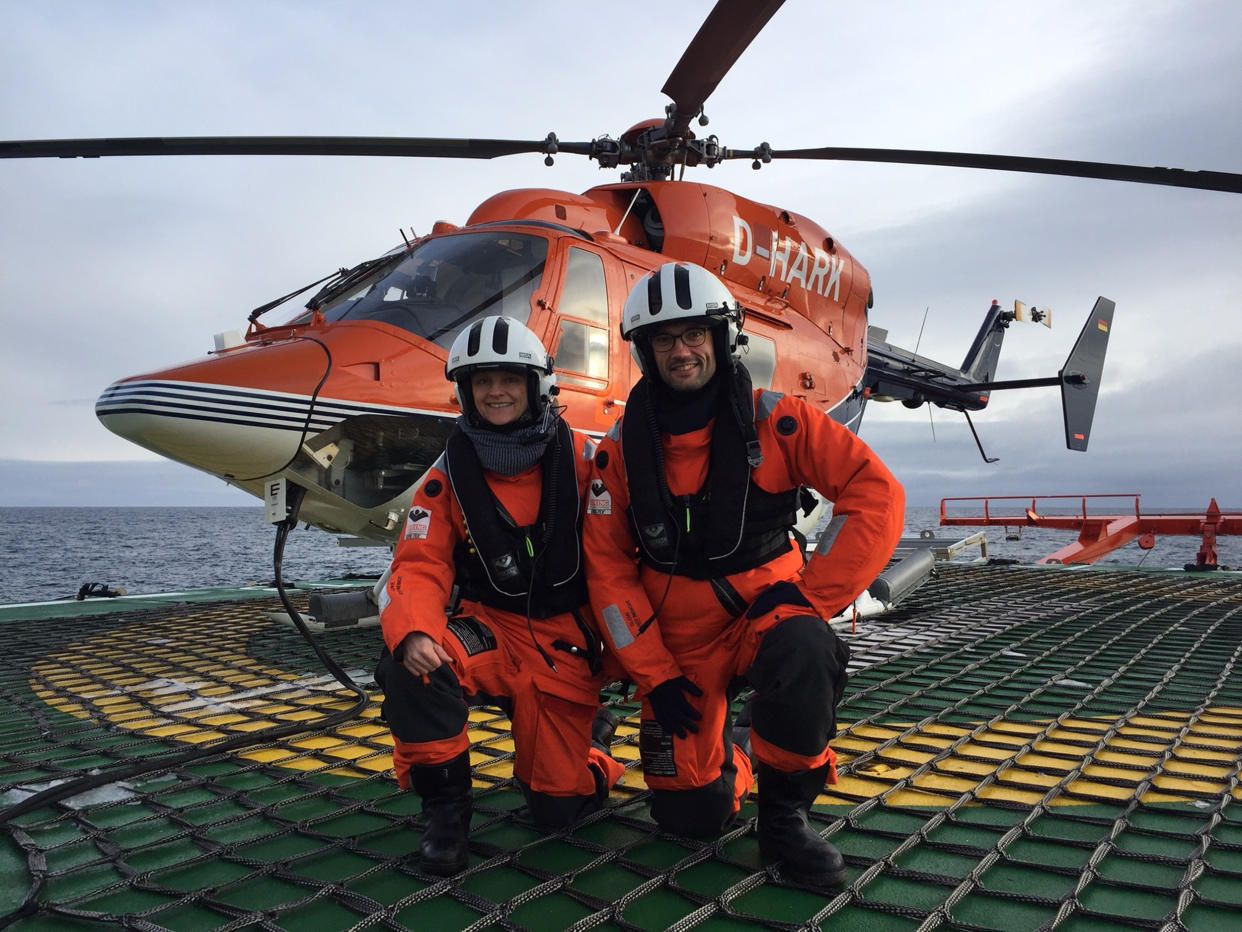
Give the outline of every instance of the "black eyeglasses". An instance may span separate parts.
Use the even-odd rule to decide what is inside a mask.
[[[678,334],[672,334],[665,332],[654,334],[650,339],[650,344],[653,349],[660,352],[666,352],[672,349],[679,338],[686,347],[694,348],[704,344],[709,333],[709,328],[703,327],[691,327]]]

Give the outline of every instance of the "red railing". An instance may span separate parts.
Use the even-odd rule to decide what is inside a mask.
[[[1123,499],[1132,500],[1132,514],[1140,516],[1139,494],[1129,493],[1091,493],[1072,495],[995,496],[953,497],[940,499],[940,522],[941,526],[964,525],[1019,525],[1027,523],[1032,516],[1053,517],[1052,512],[1044,516],[1039,506],[1040,502],[1078,501],[1079,505],[1078,511],[1056,511],[1055,517],[1084,518],[1104,513],[1087,511],[1088,500],[1108,499],[1112,500]],[[946,506],[948,502],[982,502],[983,518],[946,515]],[[1017,502],[1028,503],[1019,511],[1007,514],[991,515],[991,502]]]
[[[1157,533],[1177,535],[1201,535],[1202,543],[1196,559],[1196,566],[1217,566],[1216,539],[1218,535],[1242,535],[1242,512],[1222,513],[1213,497],[1206,509],[1198,512],[1166,512],[1158,514],[1142,514],[1137,493],[1095,493],[1077,495],[995,496],[956,497],[940,499],[940,522],[941,526],[1004,526],[1009,528],[1029,526],[1079,531],[1078,541],[1040,559],[1039,563],[1091,563],[1112,550],[1137,539],[1140,549],[1151,549]],[[981,503],[982,515],[948,514],[949,503]],[[1088,504],[1098,505],[1102,499],[1109,505],[1122,499],[1131,504],[1109,511],[1088,511]],[[1017,503],[1000,512],[993,511],[994,503]],[[1067,511],[1062,504],[1070,501],[1078,503]]]

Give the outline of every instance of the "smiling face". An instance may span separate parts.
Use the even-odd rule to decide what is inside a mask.
[[[501,369],[489,369],[471,374],[470,382],[475,409],[484,420],[493,426],[504,426],[516,420],[526,412],[528,404],[527,378],[514,372]]]
[[[655,329],[651,337],[651,349],[658,372],[666,385],[677,391],[694,391],[704,387],[716,372],[716,364],[711,329],[701,321],[668,324]],[[674,338],[671,345],[664,349],[660,348],[670,337]],[[692,343],[697,341],[699,345],[687,345],[685,338]]]

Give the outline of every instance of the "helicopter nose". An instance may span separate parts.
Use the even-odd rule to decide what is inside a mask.
[[[96,415],[103,425],[116,434],[155,453],[226,478],[248,479],[263,477],[281,468],[295,454],[306,409],[298,411],[296,403],[281,405],[266,394],[191,382],[144,378],[121,380],[108,387],[96,401]],[[284,414],[264,414],[264,425],[254,421],[255,403],[280,409]]]
[[[285,467],[297,453],[303,436],[327,428],[340,419],[314,401],[314,389],[327,368],[323,351],[308,341],[281,347],[270,346],[223,355],[153,373],[121,379],[105,389],[96,402],[96,414],[103,425],[116,434],[158,454],[230,480],[258,479]],[[277,373],[298,373],[294,380],[278,377]]]

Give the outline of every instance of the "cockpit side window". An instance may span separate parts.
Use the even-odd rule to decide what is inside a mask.
[[[385,277],[333,298],[321,307],[327,321],[374,320],[397,326],[446,348],[463,327],[478,316],[504,314],[525,323],[529,317],[531,295],[539,288],[546,261],[548,241],[542,236],[496,230],[438,236],[421,243]]]
[[[562,372],[581,374],[589,379],[608,380],[608,310],[604,268],[600,256],[586,249],[571,247],[567,251],[564,281],[556,308],[560,321],[560,334],[555,352],[556,368]]]

